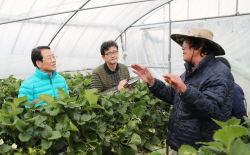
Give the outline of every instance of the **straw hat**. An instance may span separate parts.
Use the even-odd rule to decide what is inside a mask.
[[[210,30],[206,29],[198,28],[193,28],[188,30],[188,34],[187,35],[181,34],[173,34],[170,36],[175,42],[181,46],[182,46],[183,43],[185,38],[194,38],[203,39],[203,40],[211,43],[211,45],[213,45],[217,50],[213,52],[215,52],[215,56],[220,55],[225,55],[225,51],[224,50],[220,45],[213,41],[213,34]]]

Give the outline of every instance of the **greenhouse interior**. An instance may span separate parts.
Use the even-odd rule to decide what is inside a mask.
[[[100,48],[103,42],[113,40],[118,44],[119,63],[126,65],[132,78],[136,76],[131,65],[135,63],[148,68],[153,77],[165,82],[163,75],[167,73],[180,76],[185,72],[182,48],[169,37],[173,34],[186,34],[190,28],[200,28],[209,29],[213,34],[213,41],[219,44],[224,50],[226,54],[222,56],[228,60],[231,66],[231,72],[235,81],[242,89],[244,93],[244,104],[248,117],[250,113],[250,51],[248,47],[250,40],[250,0],[244,0],[124,0],[23,0],[0,0],[0,67],[0,79],[15,78],[25,80],[37,71],[31,60],[31,52],[33,48],[40,46],[49,46],[56,58],[56,71],[61,74],[79,75],[79,73],[86,77],[92,74],[93,70],[105,62],[100,52]],[[27,154],[38,153],[44,151],[44,154],[54,153],[51,148],[64,142],[68,150],[83,150],[74,154],[105,154],[105,149],[100,145],[111,146],[102,141],[97,147],[92,140],[90,146],[89,137],[71,141],[69,137],[61,133],[59,137],[63,137],[68,140],[59,140],[55,142],[57,138],[53,136],[42,141],[42,149],[31,144],[32,133],[36,133],[35,127],[30,130],[31,136],[21,140],[29,146],[15,142],[17,146],[16,150],[3,136],[3,125],[1,129],[0,153],[15,152],[22,146],[23,151],[27,148],[31,148]],[[137,140],[151,135],[147,134],[133,134],[129,144],[133,154],[168,154],[171,148],[167,146],[165,135],[160,138],[150,137],[151,142]],[[112,143],[114,154],[131,154],[127,147],[121,147]],[[1,111],[1,117],[8,115],[4,111],[8,109],[6,104]],[[103,130],[108,131],[109,125],[103,123],[105,129],[99,127],[99,131]],[[76,128],[76,123],[70,122],[70,129]],[[161,152],[150,145],[164,148]],[[89,119],[84,117],[85,122],[78,120],[82,126]],[[91,115],[92,119],[99,113],[93,111]],[[52,126],[47,128],[52,128],[53,135],[58,135]],[[7,98],[1,98],[2,104],[7,102]],[[99,133],[100,139],[107,135]],[[250,135],[247,135],[248,143],[248,147],[250,142]],[[124,120],[129,115],[123,113]],[[152,133],[156,127],[151,129],[147,128]],[[81,113],[82,117],[90,113]],[[11,124],[12,129],[18,125]],[[248,155],[249,147],[244,153]],[[106,109],[104,113],[112,113]],[[13,120],[9,113],[9,121]],[[135,119],[141,120],[137,114]],[[18,102],[13,97],[13,103]],[[4,126],[11,123],[4,122]],[[150,92],[146,87],[144,91]],[[234,155],[233,151],[227,153]],[[104,97],[106,102],[109,98]],[[91,105],[90,99],[86,97]],[[87,145],[82,148],[83,143]],[[137,113],[132,109],[133,114]],[[116,136],[121,137],[117,132]],[[155,142],[154,138],[160,141]],[[141,146],[146,146],[145,150]],[[26,127],[25,131],[30,129]],[[27,134],[18,137],[27,136]]]

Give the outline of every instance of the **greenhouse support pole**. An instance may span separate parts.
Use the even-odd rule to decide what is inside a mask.
[[[238,9],[238,0],[236,0],[236,15],[238,15],[239,14]]]
[[[171,73],[171,37],[169,40],[169,59],[168,57],[169,63],[169,73]],[[172,24],[171,19],[171,6],[169,2],[169,37],[171,34],[171,22]]]
[[[171,38],[169,38],[169,58],[168,56],[169,63],[169,67],[168,65],[169,69],[169,73],[171,73]],[[169,1],[169,37],[171,34],[171,4]],[[166,155],[169,155],[169,149],[170,145],[169,147],[167,143],[169,142],[166,140],[166,147],[167,147],[166,151]]]

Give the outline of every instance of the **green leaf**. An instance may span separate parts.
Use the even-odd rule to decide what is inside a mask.
[[[41,145],[44,150],[46,150],[52,146],[53,142],[54,141],[45,140],[47,139],[42,139]]]
[[[93,108],[104,109],[104,108],[97,104],[92,104],[91,107]]]
[[[82,150],[84,152],[86,149],[86,144],[83,142],[74,142],[73,146],[76,151],[78,150]]]
[[[33,105],[30,101],[27,100],[22,104],[31,108],[34,108],[35,107],[34,104]],[[34,101],[37,99],[33,100],[33,104],[34,103]]]
[[[199,155],[226,155],[226,153],[217,147],[213,146],[203,146],[201,147],[200,147],[198,151],[200,152]]]
[[[239,125],[241,121],[240,119],[237,119],[233,117],[231,119],[226,122],[222,122],[214,119],[212,118],[210,118],[220,126],[223,128],[224,127],[232,125]]]
[[[122,114],[126,113],[127,109],[128,108],[123,105],[121,105],[117,110],[118,112]]]
[[[27,119],[32,119],[34,117],[30,114],[32,113],[26,113],[25,115],[24,113],[24,118]]]
[[[55,99],[51,96],[46,94],[40,94],[39,97],[39,99],[45,100],[43,101],[48,104],[48,105],[52,103],[54,100]]]
[[[107,125],[105,121],[104,123],[103,123],[100,125],[98,127],[99,132],[103,133],[104,132],[106,131],[107,127]]]
[[[138,151],[137,145],[135,144],[129,144],[128,147],[129,145],[134,152],[135,153],[139,152]]]
[[[105,137],[105,134],[103,133],[98,133],[99,136],[103,141]]]
[[[6,114],[7,112],[7,114],[12,112],[12,107],[8,104],[6,103],[2,105],[2,109]],[[13,104],[13,103],[12,102],[12,104]]]
[[[78,128],[74,125],[73,124],[70,120],[70,130],[73,131],[78,131],[79,132]]]
[[[75,97],[73,97],[66,99],[66,102],[69,102],[67,103],[71,102],[75,102],[77,100],[77,96]]]
[[[70,132],[68,131],[66,131],[62,136],[66,138],[69,138],[70,136]]]
[[[87,142],[96,141],[97,141],[97,135],[93,133],[89,133],[84,135],[86,137],[87,141]]]
[[[11,150],[12,147],[6,144],[2,144],[1,146],[0,144],[0,152],[6,153],[7,152],[10,150]]]
[[[213,138],[216,140],[222,141],[227,147],[229,150],[229,145],[230,145],[232,140],[235,138],[239,137],[246,134],[247,133],[247,129],[241,126],[227,126],[219,130],[214,134]]]
[[[140,96],[142,96],[148,93],[146,92],[148,91],[142,91],[140,94]]]
[[[18,130],[22,132],[26,132],[27,128],[28,128],[29,124],[22,120],[17,120],[16,122],[16,126]]]
[[[58,131],[61,131],[61,133],[63,129],[63,125],[59,123],[56,123],[55,129]]]
[[[154,136],[152,136],[149,141],[150,143],[154,145],[158,145],[160,143],[160,139],[158,137]]]
[[[156,150],[156,146],[152,144],[148,141],[147,140],[145,144],[144,145],[146,149],[147,147],[147,149],[152,151]]]
[[[223,144],[222,142],[218,141],[214,141],[212,142],[198,142],[195,144],[202,144],[210,146],[214,146],[220,148],[222,150],[226,151],[226,149]]]
[[[237,139],[236,139],[230,147],[229,152],[230,155],[249,155],[250,153],[250,152],[246,146],[245,143],[244,144],[240,138],[239,138]]]
[[[44,101],[40,99],[34,99],[32,103],[33,103],[32,106],[27,105],[31,108],[34,108],[35,106],[36,105]]]
[[[68,104],[62,101],[58,101],[56,102],[65,106]]]
[[[138,145],[141,144],[141,138],[138,134],[134,133],[133,134],[131,138],[131,142],[130,140],[129,144],[134,144]]]
[[[113,109],[111,107],[109,110],[105,110],[105,113],[109,115],[113,115],[114,113]]]
[[[179,149],[178,151],[178,155],[182,155],[195,154],[196,155],[197,154],[197,150],[194,148],[188,145],[182,145]]]
[[[119,155],[134,155],[133,149],[132,151],[131,149],[124,147],[120,146],[118,149],[118,151],[117,151]]]
[[[19,138],[22,142],[26,142],[32,137],[29,135],[24,133],[20,133],[18,137],[19,137]]]
[[[70,97],[69,96],[60,86],[58,89],[59,94],[59,98],[63,100]]]
[[[97,96],[89,90],[88,89],[85,93],[84,97],[85,95],[85,97],[88,101],[91,107],[93,105],[91,104],[96,104],[98,100]]]
[[[51,106],[52,105],[55,109],[56,108],[58,103],[56,102],[52,102]]]
[[[115,98],[113,98],[109,99],[115,103],[119,103],[119,99]]]
[[[57,121],[61,124],[65,124],[69,121],[69,117],[65,114],[61,115],[59,115],[55,117]]]
[[[128,128],[130,129],[134,129],[136,125],[136,122],[134,121],[129,121],[128,124]]]
[[[145,112],[144,108],[140,107],[137,107],[132,110],[132,114],[138,116],[136,117],[142,119],[145,113]]]
[[[47,139],[51,140],[58,139],[62,137],[61,133],[58,131],[52,131],[52,136]]]
[[[59,107],[54,108],[52,105],[49,105],[45,107],[46,113],[47,113],[52,116],[56,116],[59,112],[60,111]]]
[[[50,127],[51,126],[45,125],[44,129],[42,129],[41,135],[46,139],[50,138],[51,136],[52,138],[52,128]]]
[[[129,115],[125,114],[122,114],[122,115],[124,119],[124,120],[128,120],[130,118]]]
[[[91,116],[86,114],[83,114],[81,117],[80,121],[89,121],[91,118]]]
[[[14,101],[15,107],[16,107],[22,102],[26,100],[27,99],[28,99],[27,95],[25,95],[25,96],[17,98],[14,98],[13,103]]]

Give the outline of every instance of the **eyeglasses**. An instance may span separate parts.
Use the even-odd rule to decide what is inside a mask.
[[[184,41],[182,45],[182,47],[184,47],[185,49],[186,45],[186,41]]]
[[[184,47],[185,48],[187,44],[187,42],[188,44],[190,40],[189,39],[185,39],[182,45],[182,47]]]
[[[114,52],[109,52],[104,55],[110,56],[119,54],[118,53],[118,51],[112,51]]]
[[[52,61],[57,59],[57,56],[53,56],[51,57],[47,57],[47,59],[41,59],[43,60],[47,60]]]

